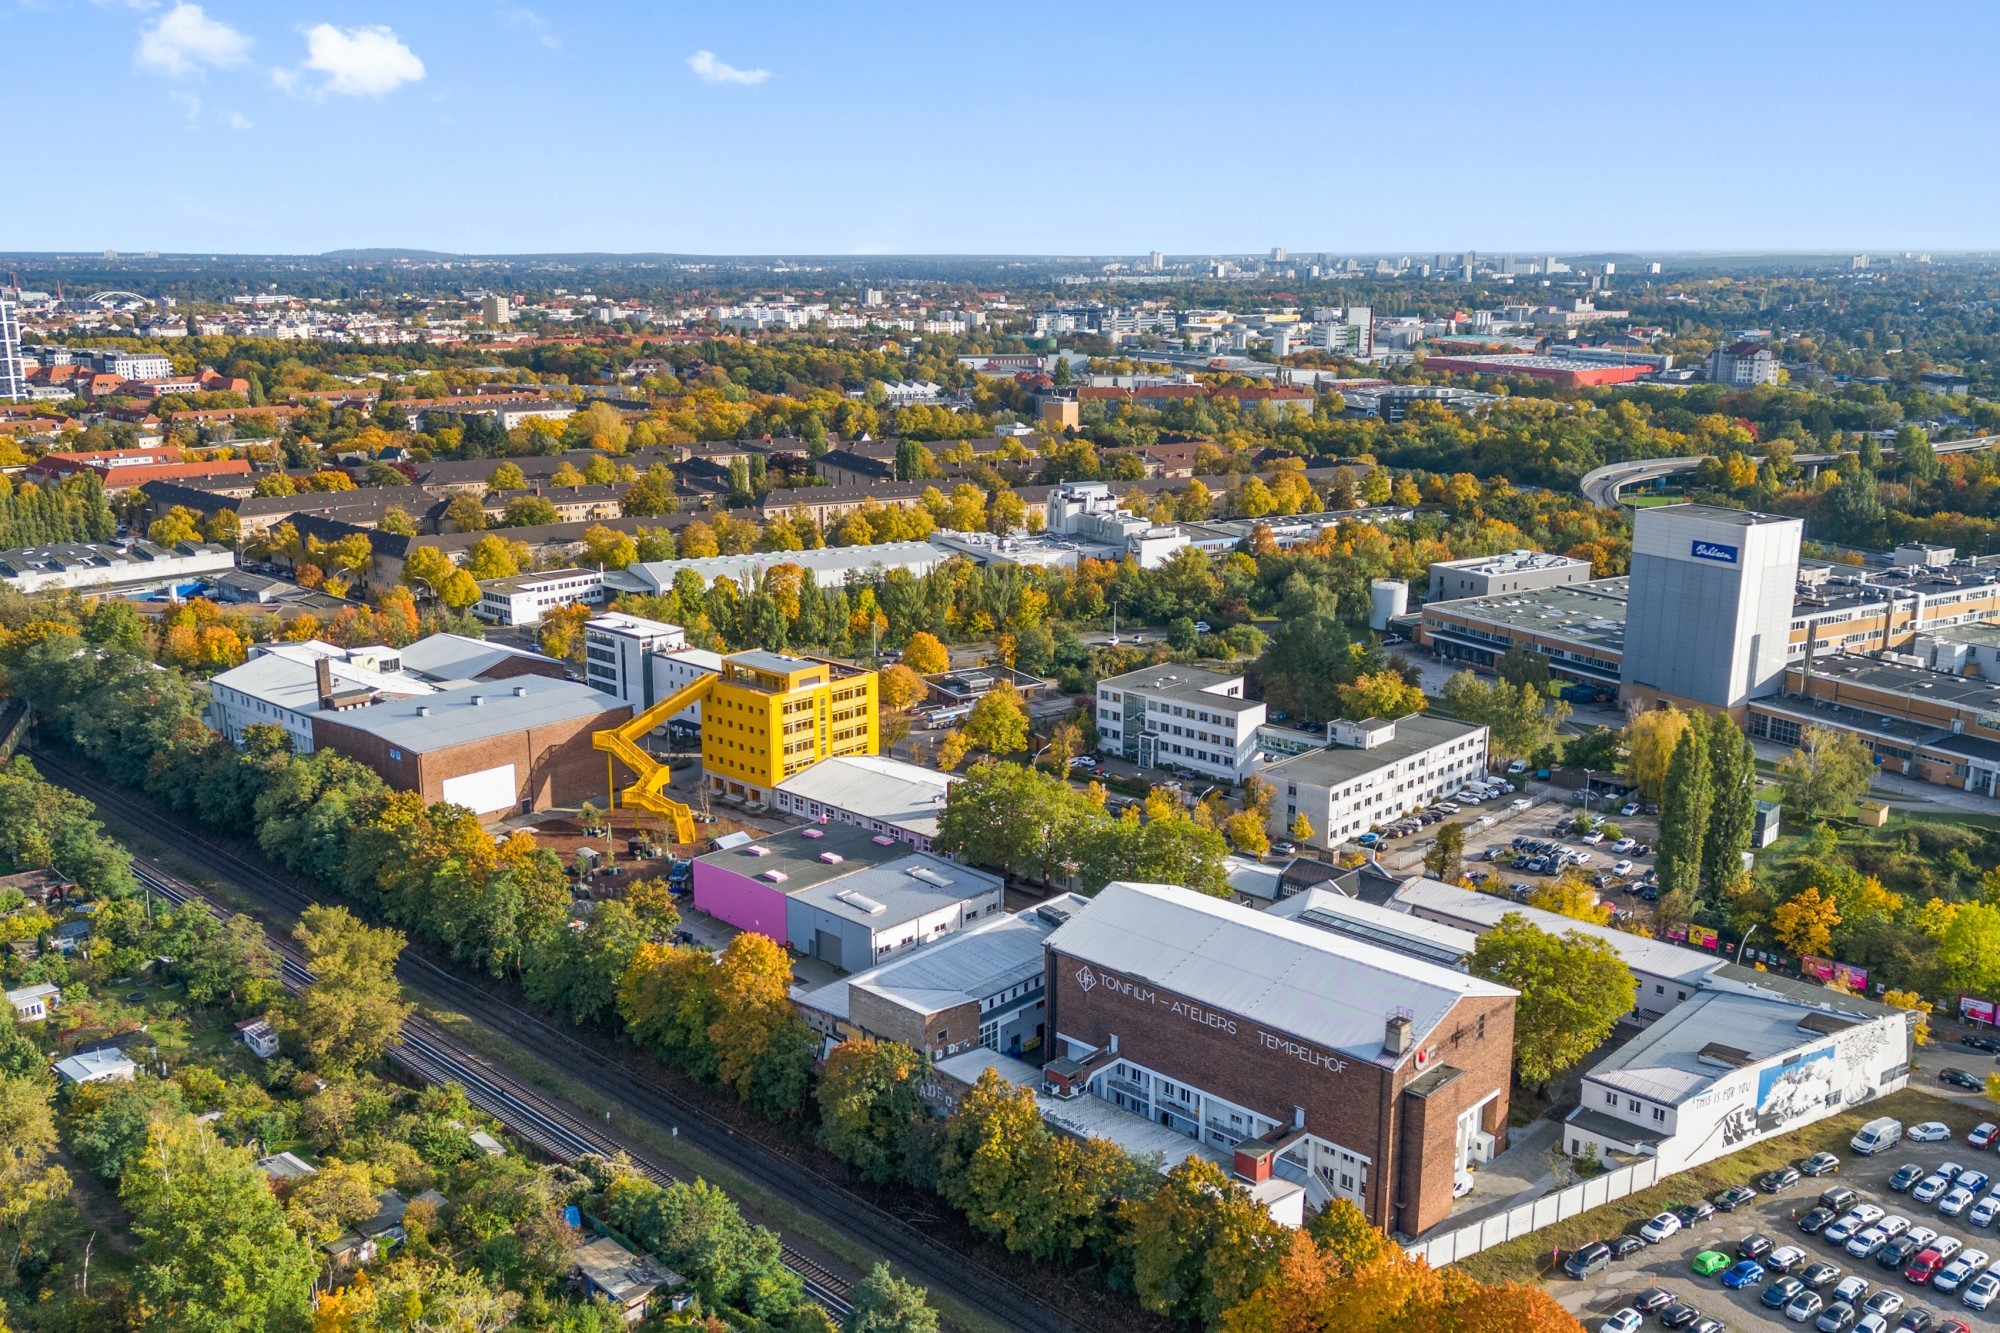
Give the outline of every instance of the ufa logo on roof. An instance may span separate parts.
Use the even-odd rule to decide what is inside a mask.
[[[1087,993],[1094,989],[1097,984],[1097,977],[1087,965],[1079,968],[1075,974],[1075,979],[1082,990]]]
[[[1734,564],[1738,563],[1739,547],[1697,540],[1691,544],[1691,555],[1697,559]]]

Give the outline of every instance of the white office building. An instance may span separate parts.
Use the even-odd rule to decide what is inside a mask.
[[[1052,487],[1045,503],[1045,532],[1100,543],[1130,556],[1144,569],[1158,568],[1179,550],[1191,544],[1191,537],[1177,525],[1155,525],[1150,519],[1130,513],[1104,482],[1074,482]]]
[[[538,625],[549,611],[571,605],[601,606],[605,600],[603,572],[595,569],[570,568],[482,581],[480,601],[475,605],[475,613],[483,620],[500,626],[525,627]]]
[[[1663,1172],[1684,1170],[1762,1140],[1889,1096],[1907,1086],[1912,1050],[1909,1015],[1895,1009],[1870,1015],[1843,1014],[1757,995],[1705,991],[1658,1020],[1584,1075],[1578,1107],[1564,1121],[1564,1149],[1572,1156],[1616,1160],[1641,1155],[1657,1157]]]
[[[1273,837],[1288,837],[1297,815],[1304,814],[1313,831],[1312,840],[1331,848],[1452,794],[1472,779],[1484,777],[1488,753],[1488,728],[1418,714],[1396,720],[1380,719],[1333,723],[1334,748],[1316,749],[1269,765],[1259,776],[1276,786],[1268,823]]]
[[[1779,366],[1776,359],[1768,348],[1752,342],[1741,342],[1712,352],[1706,364],[1709,381],[1738,388],[1749,388],[1777,382]]]
[[[1267,715],[1264,703],[1244,698],[1244,678],[1188,667],[1170,665],[1146,668],[1099,682],[1096,703],[1097,728],[1102,747],[1142,766],[1175,767],[1234,783],[1249,773],[1257,754],[1257,734]]]
[[[641,712],[705,675],[720,674],[723,665],[721,653],[688,647],[681,626],[610,611],[585,623],[586,678],[593,687],[617,697]],[[700,727],[701,705],[697,702],[675,714],[668,723]]]
[[[17,305],[12,301],[0,297],[0,401],[21,401],[30,397],[21,342]]]

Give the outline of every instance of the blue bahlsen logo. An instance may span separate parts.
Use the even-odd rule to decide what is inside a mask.
[[[1690,548],[1693,558],[1732,564],[1738,563],[1739,547],[1695,540]]]

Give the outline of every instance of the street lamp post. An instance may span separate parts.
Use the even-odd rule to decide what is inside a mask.
[[[1744,933],[1739,942],[1735,961],[1740,967],[1745,945],[1758,926],[1754,922]]]

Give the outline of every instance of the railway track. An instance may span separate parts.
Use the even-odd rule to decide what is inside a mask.
[[[906,1275],[1002,1325],[1035,1333],[1076,1333],[1078,1323],[1036,1292],[992,1270],[801,1162],[770,1149],[676,1092],[628,1068],[614,1055],[434,962],[406,951],[398,969],[404,983],[525,1046],[558,1071],[596,1087],[774,1196],[833,1227],[904,1270]],[[428,1021],[412,1019],[393,1057],[419,1079],[461,1083],[471,1101],[522,1137],[565,1161],[587,1153],[624,1154],[649,1177],[662,1181],[680,1178],[583,1114],[498,1069]],[[50,780],[92,800],[125,822],[175,848],[178,854],[264,906],[295,916],[320,900],[254,862],[159,815],[139,799],[38,750],[33,759]],[[817,1301],[838,1317],[846,1311],[852,1283],[786,1243],[783,1259]],[[194,886],[135,858],[134,871],[151,890],[179,903],[195,898],[219,915],[228,911]],[[292,940],[273,937],[287,986],[294,989],[310,980]]]
[[[587,1155],[613,1156],[622,1151],[642,1174],[662,1185],[683,1178],[600,1133],[575,1112],[527,1088],[468,1051],[425,1020],[413,1018],[405,1023],[402,1038],[390,1052],[391,1058],[421,1081],[435,1085],[459,1084],[472,1103],[557,1160],[569,1163]],[[800,1279],[810,1297],[839,1319],[850,1311],[851,1285],[788,1245],[782,1249],[783,1261]],[[176,906],[194,903],[222,919],[229,913],[193,886],[153,866],[134,861],[134,874],[145,888]],[[281,980],[288,991],[300,991],[314,979],[291,940],[269,937],[280,958]]]

